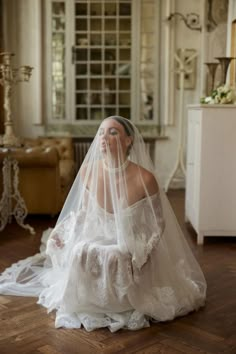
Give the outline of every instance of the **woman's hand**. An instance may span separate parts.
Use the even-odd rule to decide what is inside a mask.
[[[56,234],[52,236],[52,238],[55,242],[56,246],[61,249],[64,247],[64,243],[63,240],[61,240],[58,234]]]

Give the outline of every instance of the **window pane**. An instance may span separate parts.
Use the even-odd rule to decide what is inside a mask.
[[[65,13],[65,4],[62,0],[62,2],[52,2],[52,14],[55,15],[64,15]]]
[[[101,31],[102,29],[102,22],[101,20],[96,18],[97,19],[90,19],[90,30],[93,31]]]
[[[118,112],[119,112],[118,114],[128,119],[132,118],[131,117],[130,112],[130,108],[119,108]]]
[[[114,49],[106,49],[105,52],[105,60],[108,61],[112,61],[116,60],[116,50]]]
[[[76,15],[74,36],[76,53],[74,62],[76,78],[75,84],[76,88],[75,98],[76,104],[76,120],[83,119],[94,120],[104,118],[108,113],[113,114],[118,114],[118,106],[119,104],[128,108],[130,113],[131,63],[131,0],[108,0],[100,1],[96,0],[82,1],[77,0],[75,6],[75,11]]]
[[[76,79],[76,90],[83,90],[83,91],[87,89],[87,80],[85,79]]]
[[[131,20],[129,19],[125,19],[121,18],[119,22],[119,30],[122,31],[131,31]]]
[[[115,46],[117,43],[117,37],[116,33],[106,33],[105,36],[105,45],[108,46]]]
[[[95,93],[91,92],[90,99],[90,104],[93,105],[101,105],[102,103],[101,93],[93,92]]]
[[[91,90],[102,90],[102,80],[100,79],[92,79],[90,80],[91,86]]]
[[[119,52],[119,58],[122,62],[124,60],[129,61],[129,60],[131,56],[131,50],[129,49],[120,49]]]
[[[119,79],[119,86],[120,90],[130,90],[130,79]]]
[[[95,46],[100,46],[102,43],[102,37],[100,33],[98,34],[91,33],[90,38],[90,45]]]
[[[52,108],[52,110],[53,118],[58,119],[65,119],[66,117],[65,110],[65,106],[63,105],[56,104],[55,106],[53,103]]]
[[[114,79],[105,79],[105,88],[106,88],[110,90],[116,90],[117,86],[116,84],[116,80]]]
[[[117,12],[117,10],[116,3],[115,3],[111,1],[107,3],[105,3],[105,16],[116,16]]]
[[[53,33],[52,36],[52,47],[56,47],[57,49],[61,47],[64,47],[65,43],[65,37],[64,33]]]
[[[88,50],[86,49],[82,49],[76,48],[76,61],[87,61],[88,57]]]
[[[100,50],[95,49],[91,49],[90,54],[90,60],[93,61],[101,61],[102,59],[102,51]]]
[[[87,33],[76,33],[76,35],[75,39],[76,45],[81,46],[87,46],[88,44],[88,37]]]
[[[107,105],[116,105],[116,94],[114,93],[110,93],[109,90],[106,90],[104,93],[104,104]]]
[[[76,16],[80,16],[88,14],[87,13],[87,4],[85,3],[76,3],[75,6],[75,12]]]
[[[76,64],[76,68],[75,72],[76,70],[76,75],[87,75],[87,64]]]
[[[105,31],[115,31],[117,27],[116,26],[116,20],[112,19],[105,19]]]
[[[93,75],[101,75],[102,73],[102,65],[100,64],[90,64],[90,74]]]
[[[93,16],[101,16],[102,12],[101,13],[102,5],[101,3],[95,3],[91,2],[90,7],[90,15]]]
[[[75,27],[76,25],[76,30],[81,31],[86,31],[87,29],[87,20],[85,19],[77,18],[76,20]]]
[[[120,46],[130,46],[131,44],[131,34],[129,33],[119,33],[119,42]]]
[[[119,6],[119,14],[122,16],[130,16],[131,14],[131,4],[129,3],[125,4],[127,3],[120,3]]]
[[[118,114],[117,111],[117,109],[115,108],[106,108],[105,112],[105,116],[107,117],[112,116]]]
[[[65,21],[64,17],[56,17],[58,18],[53,18],[52,21],[52,30],[55,31],[65,30]]]
[[[104,118],[103,116],[102,109],[96,108],[91,108],[90,113],[91,116],[90,117],[91,120],[100,120]]]
[[[79,92],[81,93],[76,93],[76,105],[86,105],[87,103],[87,93],[83,93]]]
[[[76,120],[86,120],[88,119],[87,110],[86,108],[81,108],[77,107],[76,110]]]
[[[122,105],[130,105],[130,96],[129,92],[125,93],[120,93],[119,96],[119,104]]]

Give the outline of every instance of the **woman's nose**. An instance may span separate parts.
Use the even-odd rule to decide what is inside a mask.
[[[102,139],[106,141],[108,139],[108,135],[107,132],[104,132],[102,138]]]
[[[101,144],[106,145],[108,141],[107,138],[108,137],[104,134],[102,135],[100,140]]]

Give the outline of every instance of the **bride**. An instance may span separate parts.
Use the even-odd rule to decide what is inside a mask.
[[[103,327],[107,327],[113,332],[123,328],[134,330],[149,326],[151,321],[167,321],[186,314],[204,305],[206,293],[206,283],[201,270],[186,242],[165,194],[158,184],[152,163],[146,151],[142,137],[135,126],[127,119],[117,116],[112,116],[103,120],[71,189],[54,229],[44,233],[40,253],[14,264],[3,272],[0,278],[0,293],[21,296],[37,296],[39,304],[56,313],[55,327],[78,328],[82,326],[88,331]]]

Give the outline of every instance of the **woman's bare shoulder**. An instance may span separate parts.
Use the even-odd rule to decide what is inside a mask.
[[[136,172],[138,176],[140,172],[141,182],[142,183],[144,183],[147,190],[150,195],[157,193],[159,191],[159,187],[156,179],[152,172],[151,172],[144,168],[140,166],[135,163],[131,162],[131,166],[135,174]]]

